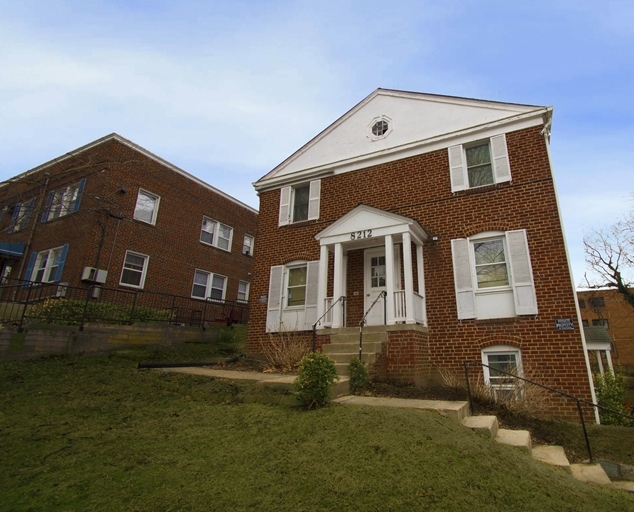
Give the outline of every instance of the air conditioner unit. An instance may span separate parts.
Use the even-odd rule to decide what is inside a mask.
[[[57,289],[56,293],[56,297],[62,297],[62,298],[66,296],[66,294],[68,283],[59,283]]]
[[[98,269],[91,267],[85,267],[82,274],[82,281],[89,281],[98,283],[103,284],[106,282],[107,275],[107,271]]]

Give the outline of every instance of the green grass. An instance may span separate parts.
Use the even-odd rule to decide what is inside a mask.
[[[404,510],[571,511],[634,510],[634,496],[578,482],[559,470],[538,463],[525,454],[497,444],[439,415],[419,411],[335,406],[314,411],[237,402],[238,397],[250,389],[220,380],[149,370],[136,370],[137,361],[222,357],[230,352],[230,340],[216,345],[194,345],[173,351],[155,352],[133,349],[104,356],[51,358],[21,363],[6,363],[0,366],[0,480],[3,486],[0,511],[43,510],[219,511],[232,510]]]

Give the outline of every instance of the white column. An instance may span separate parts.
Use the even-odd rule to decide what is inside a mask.
[[[601,352],[602,351],[599,350],[595,351],[600,372],[600,375],[603,376],[604,374],[604,368],[603,368]]]
[[[406,309],[406,324],[415,324],[415,314],[413,288],[413,272],[411,252],[411,236],[409,232],[402,233],[403,251],[404,277],[405,305]]]
[[[611,352],[610,350],[606,350],[606,357],[608,364],[608,366],[612,374],[614,375],[614,371],[613,364],[611,356]]]
[[[417,267],[418,275],[418,292],[423,298],[423,325],[427,325],[426,308],[426,297],[424,275],[423,247],[423,246],[418,244],[416,246]]]
[[[386,321],[387,325],[394,325],[394,254],[394,247],[392,235],[386,235],[385,240],[386,275],[386,294],[387,292],[386,303],[387,316]]]
[[[322,318],[325,312],[325,301],[327,292],[328,272],[328,247],[323,244],[320,248],[319,275],[318,289],[317,318]],[[323,320],[321,325],[323,327]]]
[[[343,294],[344,287],[343,278],[343,266],[344,262],[343,253],[343,247],[341,243],[336,243],[334,247],[334,271],[333,294],[333,302],[339,299]],[[333,328],[338,328],[343,327],[342,309],[339,304],[333,308]]]

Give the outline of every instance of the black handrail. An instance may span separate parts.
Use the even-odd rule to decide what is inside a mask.
[[[346,296],[342,295],[335,301],[313,325],[312,328],[313,333],[312,338],[312,352],[315,352],[316,344],[316,327],[327,314],[332,310],[335,305],[341,301],[342,305],[342,308],[345,307]]]
[[[508,376],[539,387],[566,397],[575,401],[576,403],[583,431],[590,462],[594,461],[586,427],[581,404],[583,403],[597,409],[606,411],[629,419],[634,421],[634,417],[585,400],[556,389],[544,385],[502,370],[494,368],[497,373],[501,373]],[[475,360],[465,360],[463,363],[465,373],[469,403],[470,412],[472,415],[474,411],[473,404],[473,398],[471,392],[469,380],[469,373],[468,368],[469,364],[489,368],[490,366]]]
[[[387,296],[387,292],[384,290],[379,293],[379,294],[364,314],[359,324],[360,335],[359,340],[359,360],[362,361],[362,344],[363,328],[366,322],[367,316],[379,299],[382,298],[384,299],[384,322],[386,322],[386,302],[385,300]]]

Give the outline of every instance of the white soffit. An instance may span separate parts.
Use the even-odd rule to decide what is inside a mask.
[[[351,162],[363,161],[365,166],[393,159],[386,158],[389,154],[401,151],[418,142],[447,138],[457,132],[463,132],[480,127],[484,130],[486,126],[505,120],[511,121],[517,118],[532,117],[530,113],[543,114],[547,111],[546,107],[506,103],[382,89],[378,89],[254,184],[257,189],[266,188],[293,175],[322,170],[326,167],[339,171],[351,170]],[[374,119],[389,118],[391,125],[386,137],[373,138],[369,132],[369,128]],[[543,120],[539,117],[530,124],[542,124]],[[425,152],[419,149],[417,153]]]

